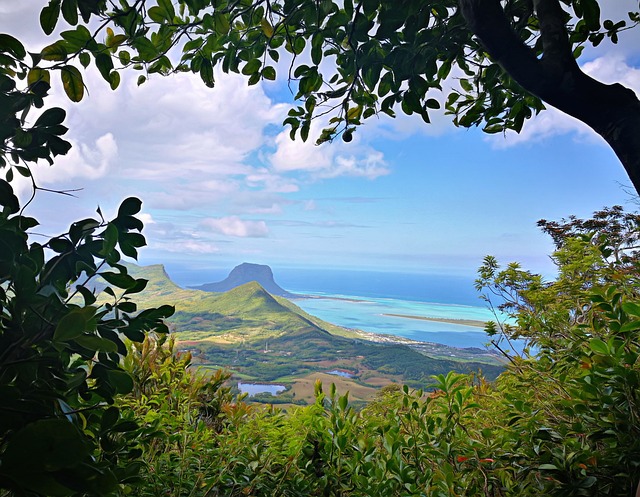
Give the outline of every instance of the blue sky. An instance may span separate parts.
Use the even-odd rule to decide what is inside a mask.
[[[40,192],[28,212],[43,221],[42,232],[54,235],[74,220],[93,215],[97,206],[109,217],[123,198],[134,195],[142,199],[148,247],[143,250],[140,262],[207,268],[228,268],[245,261],[281,267],[318,267],[462,274],[473,274],[487,253],[505,261],[519,260],[529,269],[551,274],[550,241],[535,227],[538,218],[557,219],[573,214],[583,217],[606,205],[622,204],[633,210],[635,204],[623,187],[630,184],[622,167],[603,141],[583,125],[551,109],[527,124],[521,136],[487,136],[476,130],[455,129],[447,116],[436,116],[430,127],[413,117],[371,120],[361,127],[350,144],[337,142],[319,147],[288,139],[288,130],[280,126],[292,97],[284,81],[247,87],[243,77],[219,75],[217,87],[211,91],[193,76],[155,77],[138,88],[135,73],[124,74],[122,86],[114,93],[93,71],[86,75],[89,94],[81,104],[70,104],[55,85],[49,103],[68,109],[69,139],[75,144],[71,153],[52,166],[39,167],[35,177],[41,186],[52,189],[80,189],[73,198]],[[606,82],[620,81],[640,92],[637,33],[626,33],[619,46],[591,51],[583,69]],[[19,35],[35,51],[47,43],[37,29],[38,2],[0,1],[0,31]],[[621,0],[614,7],[622,12],[637,8],[637,2]],[[15,185],[26,197],[28,184]]]

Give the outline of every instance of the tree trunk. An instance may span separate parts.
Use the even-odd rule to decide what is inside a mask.
[[[605,85],[582,72],[574,58],[564,22],[565,17],[558,0],[533,0],[532,4],[539,21],[543,50],[542,58],[538,58],[529,47],[524,44],[513,30],[498,0],[459,0],[461,11],[473,33],[481,40],[487,51],[523,88],[549,104],[585,123],[604,138],[619,158],[637,192],[640,193],[640,101],[633,91],[619,84]]]

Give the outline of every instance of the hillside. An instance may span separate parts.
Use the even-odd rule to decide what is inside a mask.
[[[182,288],[173,283],[161,265],[144,267],[129,266],[129,271],[133,276],[149,279],[147,289],[137,298],[140,308],[169,304],[176,306],[176,313],[169,321],[170,328],[176,333],[181,349],[190,350],[199,366],[207,368],[228,368],[240,379],[247,381],[275,381],[294,387],[308,377],[338,368],[352,372],[355,378],[340,381],[348,385],[344,388],[354,389],[356,385],[370,397],[379,387],[392,382],[405,383],[419,387],[430,383],[430,376],[452,370],[467,371],[482,369],[488,377],[495,377],[503,369],[498,364],[489,362],[478,352],[465,352],[466,361],[438,358],[434,356],[449,356],[452,348],[433,345],[429,356],[407,345],[395,342],[388,343],[391,339],[335,326],[307,314],[289,300],[272,295],[256,282],[249,282],[222,294]]]

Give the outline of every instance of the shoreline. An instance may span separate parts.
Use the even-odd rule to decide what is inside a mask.
[[[324,300],[334,300],[351,302],[360,303],[367,303],[370,301],[363,299],[349,298],[345,297],[341,297],[325,295],[313,295],[293,294],[296,296],[289,299],[292,300],[296,300],[300,299],[301,300],[305,299]]]
[[[486,323],[482,321],[476,320],[466,319],[444,318],[421,316],[410,315],[391,313],[382,313],[383,316],[395,317],[407,319],[413,319],[417,320],[439,322],[469,326],[484,329]]]

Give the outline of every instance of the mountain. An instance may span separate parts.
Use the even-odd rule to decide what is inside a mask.
[[[400,343],[391,338],[338,327],[308,314],[286,298],[271,294],[256,281],[251,281],[223,293],[180,288],[172,282],[162,265],[142,267],[126,265],[131,276],[149,279],[146,289],[134,297],[139,309],[168,304],[176,306],[176,313],[166,321],[176,336],[179,348],[190,351],[197,366],[205,369],[229,368],[237,379],[252,382],[276,382],[288,385],[299,394],[296,401],[313,402],[313,386],[319,374],[327,382],[348,382],[353,399],[370,400],[380,387],[391,382],[404,383],[420,389],[431,383],[430,376],[456,370],[461,372],[482,370],[488,378],[495,378],[504,368],[495,361],[469,349],[457,349],[430,343],[428,353],[419,347]],[[341,379],[327,372],[335,370],[353,372],[353,379]],[[278,395],[280,402],[292,396]]]
[[[226,292],[244,284],[254,281],[259,283],[266,291],[273,295],[281,296],[287,298],[293,298],[296,296],[283,289],[275,282],[272,270],[268,265],[264,265],[249,263],[242,263],[234,268],[230,273],[227,278],[222,281],[215,283],[211,283],[189,287],[196,289],[211,292]]]

